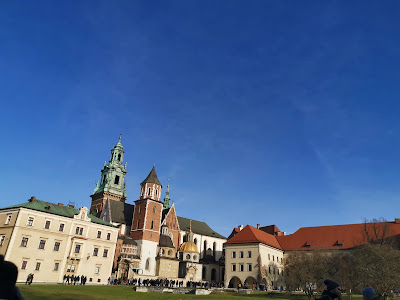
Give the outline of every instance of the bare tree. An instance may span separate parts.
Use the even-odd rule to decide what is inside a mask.
[[[364,219],[363,234],[366,242],[369,243],[376,244],[380,244],[389,243],[391,239],[388,239],[389,227],[386,219],[382,218],[378,218],[378,219],[375,218],[371,220]]]

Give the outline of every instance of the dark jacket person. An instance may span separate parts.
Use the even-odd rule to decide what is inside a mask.
[[[4,261],[4,256],[0,255],[0,299],[15,300],[23,300],[23,298],[19,292],[19,291],[15,284],[17,279],[18,274],[18,270],[15,264],[8,261]]]

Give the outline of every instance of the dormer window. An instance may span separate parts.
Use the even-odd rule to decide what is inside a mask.
[[[343,240],[337,240],[335,244],[334,245],[334,246],[343,247]]]
[[[311,246],[311,242],[306,242],[303,246],[303,247],[308,248],[312,247]]]

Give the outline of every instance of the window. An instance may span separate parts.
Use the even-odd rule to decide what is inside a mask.
[[[23,237],[21,241],[21,245],[19,246],[26,247],[27,247],[28,239],[27,237]]]
[[[154,221],[152,221],[151,224],[151,229],[154,229]]]
[[[148,196],[152,195],[151,194],[151,188],[148,188]]]
[[[44,240],[40,240],[39,247],[39,249],[44,249],[45,247],[45,245],[46,241]]]
[[[75,235],[76,234],[82,235],[83,233],[83,227],[76,227]]]
[[[140,222],[140,218],[137,222],[137,229],[139,229]]]
[[[232,264],[232,271],[235,272],[236,270],[236,264]]]
[[[156,212],[156,206],[154,206],[153,209],[153,214],[157,213]]]
[[[148,270],[150,269],[150,258],[147,258],[145,265],[145,269]]]
[[[35,270],[37,271],[40,270],[41,263],[40,262],[36,262]]]
[[[240,251],[240,258],[243,258],[244,256],[244,252],[242,251]]]
[[[28,217],[27,225],[29,226],[33,226],[33,224],[34,218],[32,217]]]
[[[64,228],[65,224],[61,223],[60,223],[59,227],[59,231],[62,232],[64,231]]]
[[[0,235],[0,246],[2,246],[4,242],[5,238],[5,235]]]
[[[101,267],[97,266],[95,268],[95,274],[99,274],[100,272],[100,268]]]
[[[94,248],[93,252],[93,256],[98,256],[98,251],[99,249],[98,248]]]
[[[82,245],[78,244],[75,246],[75,251],[73,252],[77,253],[80,253],[80,250],[81,246]]]
[[[98,231],[97,234],[97,238],[101,238],[101,231]]]
[[[158,194],[158,189],[156,189],[155,191],[155,195],[157,198]]]
[[[272,259],[274,262],[274,256],[273,254]]]
[[[45,223],[45,229],[49,229],[50,227],[50,223],[51,223],[48,219]]]
[[[239,268],[240,272],[242,272],[244,271],[244,264],[240,264],[239,267],[240,265],[240,270]]]
[[[115,177],[114,184],[118,185],[119,184],[119,180],[120,178],[117,174]]]
[[[12,214],[8,214],[5,222],[6,225],[10,224],[12,218]]]
[[[141,211],[141,206],[139,206],[138,208],[138,212],[140,215]]]
[[[71,270],[71,265],[68,265],[67,268],[67,272],[70,272]]]
[[[59,268],[59,264],[57,261],[54,265],[54,269],[52,270],[57,271]]]
[[[279,275],[279,269],[277,269],[277,275]]]
[[[252,270],[252,264],[248,264],[248,271],[251,272]]]
[[[232,258],[236,258],[236,252],[234,250],[232,253]]]
[[[121,161],[121,154],[118,154],[118,161]]]
[[[143,196],[144,192],[144,191],[143,187],[141,190],[141,194],[139,195]]]
[[[59,251],[60,246],[60,242],[55,242],[54,247],[53,251],[54,250],[55,251]]]
[[[27,265],[27,261],[22,261],[21,269],[25,270]]]
[[[102,179],[102,185],[104,183],[106,179],[106,175],[104,175]]]
[[[271,274],[271,268],[270,266],[268,270],[269,274]]]
[[[270,260],[270,254],[268,254],[268,260]]]
[[[110,240],[111,236],[111,233],[107,233],[107,235],[106,239],[109,240]]]
[[[75,265],[72,265],[71,268],[71,272],[74,272],[75,270]]]
[[[248,251],[248,258],[251,258],[252,256],[252,255],[251,251]]]
[[[108,255],[108,249],[104,249],[103,253],[103,257],[107,257]]]
[[[191,258],[190,254],[187,254],[186,259],[189,260]]]

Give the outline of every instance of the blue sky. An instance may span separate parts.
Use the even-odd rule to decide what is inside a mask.
[[[282,231],[292,233],[300,227],[354,223],[367,219],[382,217],[391,220],[400,215],[399,155],[400,151],[399,114],[400,26],[398,1],[204,1],[0,1],[0,97],[2,105],[0,124],[2,136],[0,181],[2,188],[1,206],[25,202],[31,196],[50,202],[75,202],[77,206],[87,206],[104,162],[122,132],[128,171],[126,178],[129,204],[138,198],[140,182],[146,177],[154,162],[165,192],[167,178],[171,178],[171,195],[179,215],[206,222],[219,233],[227,236],[236,225],[276,224]]]

